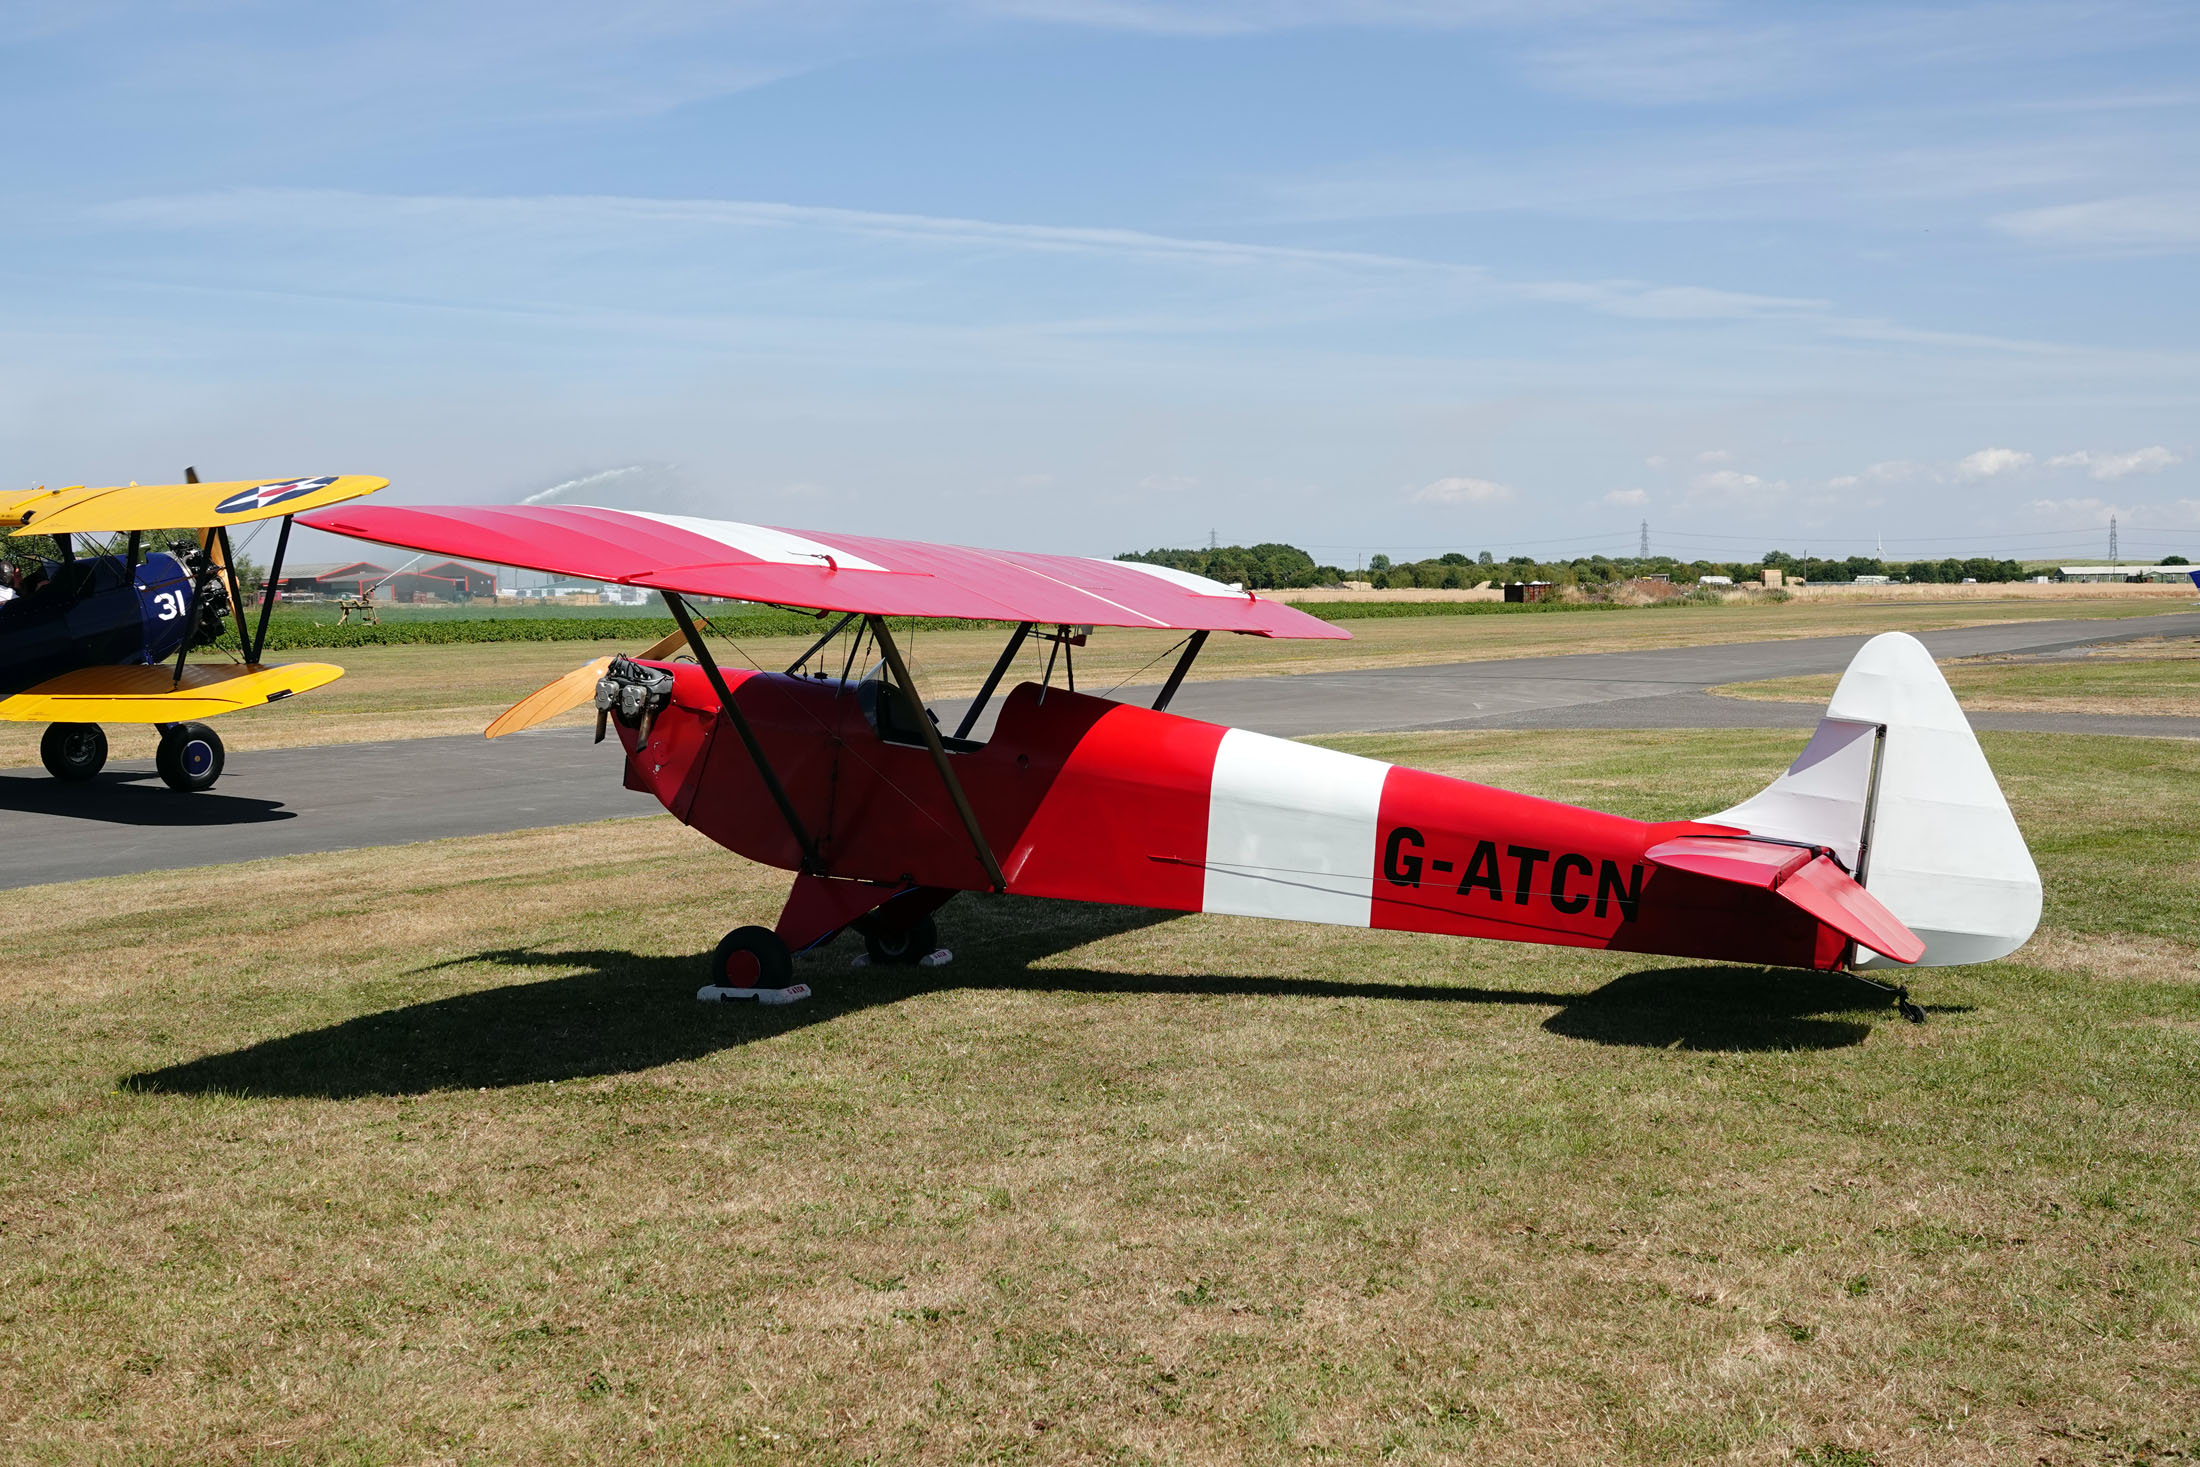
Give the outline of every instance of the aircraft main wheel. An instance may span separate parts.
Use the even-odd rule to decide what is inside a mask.
[[[757,991],[779,992],[792,985],[792,957],[785,943],[772,930],[757,926],[747,926],[730,931],[721,940],[711,956],[708,982],[698,994],[699,1000],[748,996]]]
[[[868,929],[862,933],[867,955],[874,965],[914,965],[939,948],[937,924],[931,914],[927,914],[901,933],[889,935]]]
[[[84,723],[54,723],[46,729],[41,740],[41,760],[50,774],[63,781],[78,782],[90,779],[102,769],[108,757],[108,741],[100,725]]]
[[[156,754],[156,767],[162,779],[170,788],[183,792],[198,792],[212,787],[223,771],[225,760],[224,746],[218,734],[203,723],[184,723],[169,726],[163,730]]]

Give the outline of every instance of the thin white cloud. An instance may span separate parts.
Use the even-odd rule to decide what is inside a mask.
[[[1228,36],[1320,27],[1390,28],[1427,30],[1515,24],[1656,12],[1655,0],[1552,0],[1539,6],[1524,0],[980,0],[971,8],[990,14],[1057,24],[1175,36]]]
[[[1692,504],[1756,505],[1787,495],[1790,486],[1785,480],[1769,480],[1759,475],[1732,469],[1720,469],[1696,476],[1691,482],[1688,498]]]
[[[2139,473],[2154,473],[2183,462],[2182,457],[2160,444],[2124,453],[2095,452],[2083,450],[2056,456],[2048,461],[2051,468],[2085,468],[2090,478],[2099,481],[2111,481]]]
[[[2034,463],[2034,456],[2027,452],[1998,447],[1990,447],[1968,454],[1955,465],[1955,475],[1959,480],[1972,481],[1989,479],[2020,470]]]
[[[246,188],[198,194],[142,197],[106,205],[92,212],[100,222],[155,229],[295,231],[320,219],[335,224],[371,214],[388,234],[404,228],[440,228],[473,236],[501,226],[522,235],[533,249],[562,236],[584,239],[600,249],[605,236],[625,231],[654,242],[674,231],[817,229],[848,236],[969,249],[1089,256],[1223,268],[1261,266],[1309,279],[1386,279],[1424,294],[1437,286],[1458,297],[1564,304],[1619,318],[1671,321],[1796,321],[1841,334],[1871,334],[1890,329],[1884,323],[1838,317],[1829,301],[1620,279],[1507,281],[1480,265],[1383,253],[1252,243],[1119,228],[1034,224],[750,200],[666,199],[612,195],[374,195],[347,191]]]
[[[561,225],[576,229],[710,227],[765,228],[812,227],[861,236],[1066,253],[1096,253],[1234,265],[1253,263],[1391,270],[1431,270],[1481,277],[1479,268],[1375,253],[1287,247],[1165,235],[1126,229],[1008,223],[977,219],[740,200],[661,199],[612,195],[465,196],[457,195],[376,196],[333,190],[239,189],[205,194],[140,198],[108,206],[98,212],[121,223],[214,229],[245,220],[301,219],[301,211],[337,211],[365,206],[388,211],[392,220],[408,222],[444,220],[470,226],[499,223]],[[316,217],[344,218],[339,212],[319,212]]]
[[[1818,298],[1772,296],[1694,286],[1655,286],[1631,280],[1525,282],[1511,288],[1527,299],[1579,305],[1609,314],[1640,319],[1683,320],[1747,319],[1773,317],[1804,318],[1829,316],[1832,302]]]
[[[1606,505],[1619,508],[1635,508],[1646,506],[1651,500],[1648,492],[1639,488],[1624,488],[1610,491],[1603,496],[1601,502]]]
[[[1440,478],[1411,493],[1410,502],[1441,504],[1495,504],[1509,501],[1516,497],[1516,492],[1511,486],[1488,479],[1461,476]]]
[[[2131,250],[2179,250],[2200,246],[2200,193],[2151,193],[2109,198],[2009,212],[1994,217],[1993,225],[2009,234],[2046,243],[2084,249]]]
[[[2031,502],[2029,508],[2038,516],[2067,522],[2075,518],[2106,527],[2112,515],[2129,517],[2129,508],[2093,497],[2084,498],[2038,499]]]

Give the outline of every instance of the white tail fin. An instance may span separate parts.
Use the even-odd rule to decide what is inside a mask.
[[[1875,636],[1852,660],[1807,748],[1786,773],[1753,799],[1704,820],[1762,835],[1829,846],[1870,892],[1927,944],[1920,967],[1987,962],[2021,948],[2037,925],[2043,897],[2036,867],[1987,761],[1951,690],[1922,643],[1902,632]],[[1889,960],[1859,947],[1857,967],[1890,966]]]

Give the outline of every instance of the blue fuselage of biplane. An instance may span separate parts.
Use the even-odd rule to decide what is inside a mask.
[[[70,562],[46,562],[44,584],[0,605],[0,695],[12,694],[83,667],[139,664],[163,661],[177,653],[191,625],[194,590],[190,575],[174,556],[157,552],[145,555],[133,570],[121,556],[82,556]]]

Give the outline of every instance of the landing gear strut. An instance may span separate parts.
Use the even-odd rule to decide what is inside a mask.
[[[85,723],[54,723],[46,729],[41,740],[41,757],[46,770],[57,779],[70,782],[89,780],[101,770],[108,758],[108,741],[100,725]]]

